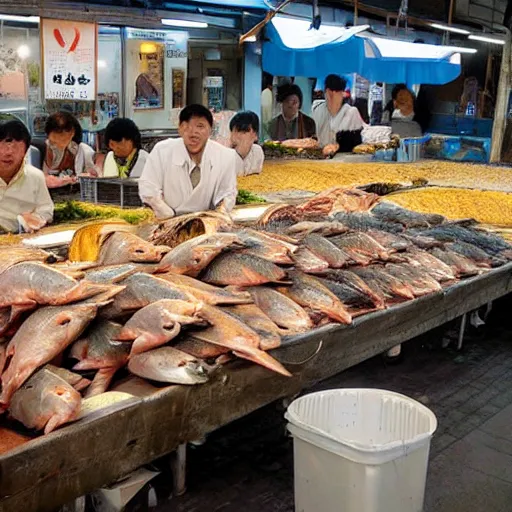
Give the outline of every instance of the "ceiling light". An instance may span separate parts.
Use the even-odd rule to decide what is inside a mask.
[[[451,47],[455,52],[460,53],[473,54],[477,53],[478,50],[474,48],[460,47]]]
[[[208,24],[204,22],[191,21],[187,20],[173,19],[162,19],[161,21],[163,25],[178,27],[187,28],[207,28]]]
[[[97,65],[99,69],[103,69],[107,67],[107,64],[105,60],[98,60],[97,63]]]
[[[503,45],[505,44],[505,40],[477,35],[470,35],[469,34],[468,39],[473,40],[491,43],[494,44],[498,44]]]
[[[28,45],[24,44],[22,45],[20,45],[17,50],[17,53],[20,59],[24,60],[28,58],[30,55],[30,49]]]
[[[10,15],[0,15],[0,20],[9,21],[21,22],[30,23],[39,23],[40,21],[40,17],[38,16],[30,16]]]
[[[433,22],[430,26],[437,29],[455,33],[467,35],[471,33],[468,30],[462,29],[456,27],[434,23]]]

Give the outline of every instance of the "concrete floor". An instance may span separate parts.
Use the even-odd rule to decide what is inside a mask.
[[[437,414],[439,426],[432,443],[425,507],[426,512],[503,512],[512,510],[512,329],[507,317],[512,301],[506,300],[497,304],[486,326],[477,330],[469,329],[462,352],[441,348],[441,340],[456,334],[454,325],[441,328],[404,345],[405,360],[400,364],[389,366],[379,356],[318,385],[314,390],[342,387],[376,387],[401,392],[424,403]],[[282,404],[273,404],[212,434],[203,446],[189,448],[187,480],[188,491],[184,496],[170,499],[160,498],[157,512],[293,512],[293,463],[292,440],[286,436]],[[161,475],[160,486],[168,475]]]

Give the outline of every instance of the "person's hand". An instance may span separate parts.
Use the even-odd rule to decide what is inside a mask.
[[[326,156],[331,156],[337,153],[339,149],[339,144],[335,143],[336,144],[329,144],[325,146],[324,147],[322,150],[323,155]]]
[[[18,220],[22,226],[25,232],[30,233],[37,231],[46,225],[46,221],[40,215],[30,212],[25,212],[18,216]]]
[[[254,136],[251,132],[240,132],[236,131],[231,134],[231,144],[232,148],[236,150],[239,155],[242,159],[245,159],[249,153],[255,141]]]
[[[59,177],[51,175],[46,175],[46,183],[48,188],[58,188],[70,184],[74,183],[78,180],[76,176],[65,176]]]
[[[83,174],[84,175],[92,177],[98,177],[99,175],[98,170],[94,168],[87,168]]]

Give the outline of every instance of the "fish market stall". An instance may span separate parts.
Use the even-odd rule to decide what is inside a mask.
[[[1,394],[0,439],[0,511],[47,511],[110,483],[149,462],[207,434],[271,402],[289,396],[414,337],[476,309],[512,291],[512,245],[470,220],[453,221],[437,213],[411,211],[367,191],[338,187],[293,204],[251,206],[236,221],[215,211],[192,214],[158,223],[148,222],[138,226],[113,220],[79,227],[73,235],[65,261],[30,245],[7,247],[0,253],[0,337]],[[252,217],[252,224],[239,223]]]

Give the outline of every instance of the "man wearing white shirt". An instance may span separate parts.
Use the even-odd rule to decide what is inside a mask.
[[[316,124],[318,140],[323,149],[324,154],[333,154],[339,151],[350,152],[356,146],[362,143],[361,133],[363,128],[363,121],[357,108],[350,105],[344,102],[345,95],[346,81],[337,75],[331,74],[325,78],[325,96],[326,100],[313,106],[312,116]]]
[[[0,232],[18,232],[20,227],[29,232],[37,231],[53,219],[54,206],[47,188],[43,172],[25,162],[25,158],[31,138],[28,130],[20,120],[11,120],[0,124]]]
[[[259,118],[253,111],[244,111],[237,114],[230,120],[231,146],[238,154],[238,159],[237,176],[245,176],[253,174],[260,174],[262,170],[264,161],[264,151],[258,143],[257,145],[259,129]]]
[[[180,138],[167,140],[157,143],[149,156],[139,181],[139,194],[143,202],[149,205],[154,211],[156,216],[160,219],[188,213],[209,210],[231,211],[235,204],[237,193],[237,155],[235,151],[210,140],[213,124],[213,116],[207,108],[201,105],[194,104],[186,107],[179,114],[179,130]]]

